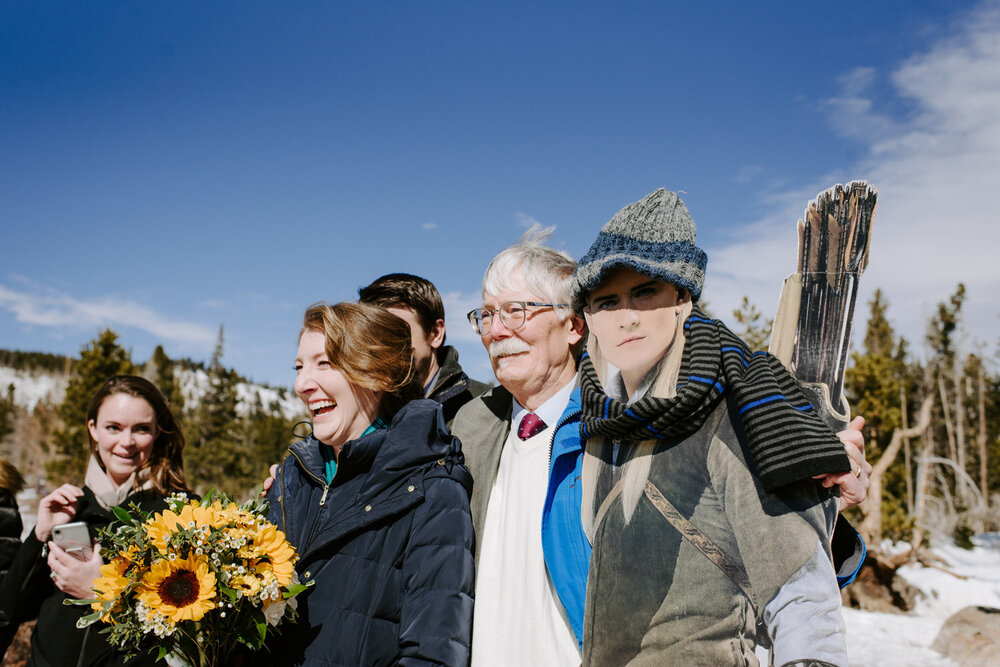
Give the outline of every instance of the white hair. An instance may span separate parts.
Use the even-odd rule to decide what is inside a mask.
[[[544,301],[556,304],[570,304],[569,308],[555,308],[556,316],[563,321],[573,314],[571,303],[572,281],[577,264],[568,253],[550,247],[544,244],[551,236],[556,227],[543,227],[536,222],[518,240],[515,244],[503,250],[492,261],[483,276],[482,291],[483,298],[506,291],[528,290]]]

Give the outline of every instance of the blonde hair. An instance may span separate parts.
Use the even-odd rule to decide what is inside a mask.
[[[323,333],[325,337],[325,349],[329,362],[342,373],[352,385],[383,393],[376,416],[388,422],[405,403],[422,395],[422,390],[415,366],[409,325],[402,319],[381,307],[359,303],[342,302],[332,305],[318,303],[309,307],[304,316],[300,337],[307,330]]]
[[[658,374],[649,391],[650,395],[659,398],[672,398],[676,396],[678,378],[686,340],[686,336],[683,324],[692,312],[693,301],[689,298],[678,304],[677,319],[673,338],[661,363]],[[630,522],[648,479],[653,453],[657,439],[639,441],[631,458],[624,464],[622,474],[622,507],[626,525]],[[599,472],[600,450],[607,444],[603,436],[596,436],[587,440],[582,472],[583,496],[582,516],[585,532],[592,538],[596,528],[595,521],[598,509],[594,507],[597,477]],[[599,342],[592,332],[589,337],[587,348],[596,373],[602,385],[606,387],[609,375],[609,365],[601,352]]]

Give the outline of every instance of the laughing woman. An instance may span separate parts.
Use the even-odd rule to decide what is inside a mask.
[[[182,468],[183,435],[160,391],[152,383],[138,376],[118,375],[109,378],[92,397],[86,416],[91,443],[91,454],[83,488],[64,484],[40,500],[36,525],[21,547],[3,583],[1,599],[4,612],[16,623],[37,618],[31,641],[31,654],[26,664],[39,667],[59,665],[152,665],[156,660],[143,654],[127,662],[99,633],[99,627],[76,629],[76,621],[90,611],[89,607],[64,605],[68,598],[86,599],[95,597],[91,586],[104,561],[96,549],[91,549],[85,558],[74,556],[52,542],[53,527],[73,521],[85,522],[92,536],[115,518],[110,507],[135,503],[146,512],[164,510],[164,497],[174,492],[189,491]]]
[[[586,595],[584,658],[585,665],[754,665],[757,637],[772,644],[774,665],[842,665],[847,663],[839,590],[831,561],[830,537],[837,514],[836,499],[811,476],[851,469],[841,444],[816,415],[794,380],[771,355],[753,353],[720,322],[709,319],[698,307],[707,257],[695,244],[695,226],[678,195],[662,189],[623,209],[607,224],[576,270],[573,301],[585,316],[592,337],[581,365],[582,436],[587,439],[583,471],[583,522],[594,543]]]
[[[272,502],[269,516],[299,550],[299,579],[314,586],[300,597],[300,621],[286,630],[266,658],[269,663],[312,665],[467,664],[471,631],[474,539],[469,507],[470,479],[457,440],[447,432],[439,403],[413,399],[423,395],[414,368],[410,333],[406,322],[385,310],[364,304],[342,303],[331,306],[316,304],[306,311],[299,339],[295,389],[312,416],[313,436],[292,445],[268,494]]]

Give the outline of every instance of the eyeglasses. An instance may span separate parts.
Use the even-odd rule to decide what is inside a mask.
[[[516,330],[523,326],[526,320],[528,307],[569,307],[569,304],[562,304],[516,301],[509,301],[500,305],[499,309],[474,309],[466,315],[477,334],[482,336],[491,331],[494,315],[499,314],[500,320],[508,330]]]

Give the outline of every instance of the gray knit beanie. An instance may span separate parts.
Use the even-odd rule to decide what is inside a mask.
[[[680,287],[691,293],[694,302],[700,298],[707,261],[706,253],[695,245],[695,225],[685,205],[675,192],[660,188],[642,199],[623,208],[603,227],[597,239],[579,263],[574,275],[573,288],[573,304],[577,311],[583,310],[587,294],[601,284],[611,270],[617,267],[628,267],[639,273]]]

